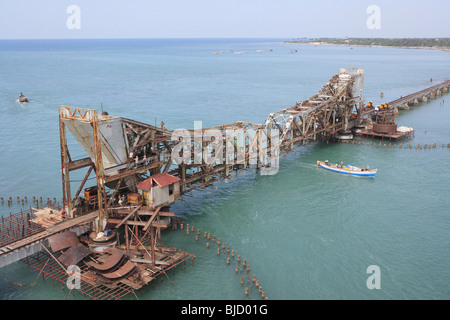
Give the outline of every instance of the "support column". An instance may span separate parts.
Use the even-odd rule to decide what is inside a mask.
[[[186,165],[183,161],[180,168],[181,168],[181,179],[184,184],[185,180],[186,182]],[[183,186],[181,188],[180,192],[183,193],[184,193],[184,192],[186,188],[187,187],[183,184]]]
[[[64,109],[60,108],[59,111],[60,112],[59,117],[60,137],[61,167],[62,177],[63,207],[69,217],[73,217],[73,213],[72,211],[73,207],[71,199],[70,182],[68,163],[69,163],[69,156],[67,144],[65,125],[61,117],[62,113]]]
[[[93,117],[92,123],[93,127],[94,149],[94,153],[95,161],[94,161],[97,180],[97,184],[98,204],[99,215],[98,232],[103,232],[106,224],[107,218],[106,190],[105,189],[105,178],[102,157],[101,144],[99,128],[98,115],[97,111],[93,110]]]
[[[393,110],[394,110],[394,114],[395,116],[399,116],[400,115],[399,111],[397,107],[394,107]]]
[[[294,137],[294,133],[293,126],[291,123],[290,134],[290,149],[293,150],[294,146],[293,141]]]

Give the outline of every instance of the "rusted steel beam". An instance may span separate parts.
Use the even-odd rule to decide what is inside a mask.
[[[82,190],[88,178],[94,167],[91,161],[91,165],[83,180],[78,189],[72,201],[74,204],[75,202]]]
[[[162,165],[167,162],[163,161],[159,161],[157,162],[148,164],[148,165],[138,168],[125,171],[115,175],[109,176],[108,175],[105,179],[106,183],[123,178],[124,177],[135,175],[135,174],[143,171],[152,169]]]
[[[72,211],[72,207],[70,187],[69,166],[68,149],[67,144],[65,124],[62,120],[63,115],[64,107],[60,107],[59,114],[60,143],[61,163],[62,182],[63,200],[63,207],[68,211],[67,214],[72,217],[73,216]]]
[[[63,119],[72,119],[83,120],[87,122],[89,122],[93,121],[92,114],[91,109],[81,108],[76,108],[68,106],[60,106],[60,117]]]
[[[3,220],[2,218],[2,223],[0,231],[0,234],[5,234],[4,232],[6,231],[8,235],[12,234],[16,234],[19,236],[14,238],[15,239],[19,239],[34,232],[36,232],[36,230],[28,227],[24,224],[23,223],[19,223],[16,221],[11,220],[6,218],[5,221],[9,222],[9,226],[5,225]],[[25,228],[29,232],[24,232]]]
[[[103,165],[101,145],[98,117],[97,111],[93,109],[93,119],[92,123],[93,131],[94,147],[95,167],[97,182],[98,209],[99,211],[99,220],[98,231],[103,232],[104,228],[103,222],[107,220],[108,216],[106,198],[106,186],[105,175]]]
[[[160,216],[169,217],[174,217],[175,215],[175,213],[173,212],[169,212],[159,211],[158,215]],[[153,215],[153,213],[149,211],[145,212],[141,211],[137,213],[140,216],[144,216]]]
[[[154,220],[158,214],[161,208],[162,207],[158,207],[153,213],[153,214],[146,224],[143,228],[143,231],[147,231],[147,230]]]
[[[89,156],[85,158],[73,161],[68,162],[68,170],[71,171],[94,165],[94,164]]]
[[[119,228],[121,226],[133,215],[142,207],[140,206],[137,207],[132,211],[119,223],[115,226],[115,228]],[[111,219],[107,220],[111,222],[114,219]]]
[[[137,226],[141,226],[144,227],[147,223],[148,222],[142,221],[134,221],[128,220],[123,223],[123,225]],[[151,225],[153,227],[166,228],[170,225],[167,223],[153,221]],[[117,224],[123,221],[120,219],[109,218],[108,221],[109,223],[116,224]]]

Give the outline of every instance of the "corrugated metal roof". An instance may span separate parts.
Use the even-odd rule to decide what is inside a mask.
[[[180,181],[180,179],[167,173],[161,173],[154,175],[147,179],[141,182],[137,185],[137,188],[147,191],[151,189],[154,185],[154,183],[160,187],[164,187],[174,183]]]

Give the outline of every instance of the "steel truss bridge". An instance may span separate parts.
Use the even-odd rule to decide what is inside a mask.
[[[244,122],[238,122],[207,128],[196,128],[189,130],[171,130],[131,119],[113,116],[94,110],[60,105],[59,114],[63,196],[64,206],[71,217],[77,200],[91,172],[95,171],[98,196],[99,221],[105,221],[108,216],[108,209],[112,200],[117,194],[126,190],[134,192],[137,183],[157,173],[166,172],[181,179],[181,195],[196,188],[203,187],[228,176],[232,171],[250,167],[257,168],[268,174],[277,167],[279,156],[296,146],[347,130],[360,123],[368,112],[364,109],[364,69],[341,68],[315,95],[291,107],[270,114],[263,124]],[[71,158],[66,135],[67,128],[87,153],[85,158],[75,160]],[[84,168],[88,171],[74,195],[71,194],[70,172]],[[108,199],[106,191],[108,187],[112,192]]]

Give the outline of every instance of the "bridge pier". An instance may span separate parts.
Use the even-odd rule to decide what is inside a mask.
[[[420,91],[398,99],[390,102],[389,105],[390,108],[398,107],[399,110],[408,110],[410,106],[416,106],[420,103],[424,103],[429,101],[430,99],[434,99],[450,91],[450,79],[442,83]]]
[[[395,116],[399,116],[400,115],[398,107],[395,106],[393,109],[394,113]]]
[[[405,103],[398,106],[398,110],[408,110],[410,109],[409,106],[408,102],[405,102]]]

